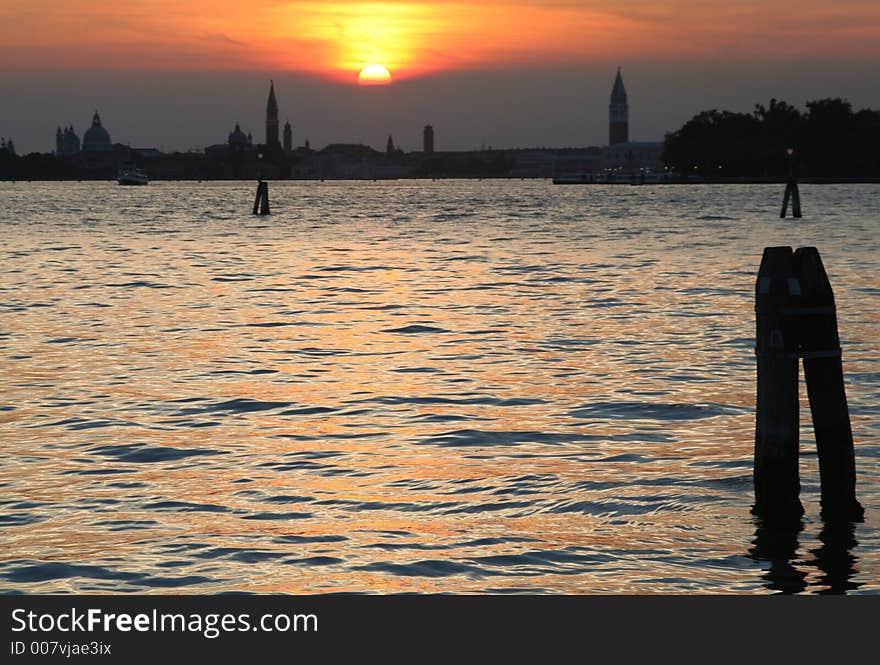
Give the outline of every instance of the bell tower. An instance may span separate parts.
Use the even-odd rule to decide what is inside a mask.
[[[279,133],[278,106],[274,90],[274,82],[270,80],[270,91],[267,103],[266,116],[266,136],[265,145],[270,146],[279,145]]]
[[[610,99],[609,110],[609,145],[628,142],[628,111],[627,94],[623,83],[620,68],[619,66]]]
[[[286,153],[290,153],[293,149],[293,145],[292,128],[288,120],[285,124],[283,132],[283,148]]]

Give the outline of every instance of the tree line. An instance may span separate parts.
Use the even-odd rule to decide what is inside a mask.
[[[792,149],[792,163],[798,175],[821,177],[860,177],[880,175],[880,111],[868,109],[854,111],[848,101],[836,97],[806,102],[805,112],[785,102],[771,99],[768,107],[759,103],[752,114],[713,110],[700,112],[678,130],[665,136],[664,161],[669,168],[684,174],[693,174],[705,177],[777,177],[787,175],[789,166],[787,150]]]

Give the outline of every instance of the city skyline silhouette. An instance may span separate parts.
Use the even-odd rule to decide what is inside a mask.
[[[212,3],[211,13],[202,2],[174,3],[174,12],[161,12],[166,0],[155,0],[149,12],[104,1],[63,7],[46,0],[0,9],[0,87],[12,102],[0,109],[0,134],[14,137],[19,153],[50,151],[54,128],[72,123],[80,130],[97,107],[112,124],[116,141],[180,152],[215,143],[237,120],[245,130],[261,128],[265,81],[275,79],[284,120],[290,120],[296,135],[318,146],[334,142],[363,143],[381,150],[390,131],[404,150],[418,149],[425,122],[444,127],[444,146],[452,150],[471,150],[486,145],[506,148],[601,145],[607,142],[606,112],[609,73],[622,65],[633,107],[630,130],[632,141],[657,141],[701,110],[751,111],[756,100],[783,99],[800,107],[809,99],[841,97],[857,108],[880,108],[875,69],[880,55],[880,9],[850,0],[831,6],[815,1],[746,7],[742,1],[694,6],[670,0],[646,8],[612,7],[596,2],[480,2],[463,8],[453,3],[278,3],[259,0],[243,11],[226,2]],[[358,73],[368,65],[388,66],[391,85],[358,86]]]

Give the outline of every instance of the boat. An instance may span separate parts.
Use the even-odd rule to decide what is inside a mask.
[[[665,183],[671,181],[668,173],[645,172],[631,173],[612,171],[606,171],[593,174],[587,173],[581,173],[561,174],[553,177],[553,184],[628,184],[633,185]]]
[[[606,172],[597,175],[596,182],[602,184],[639,184],[639,177],[633,174],[616,171]]]
[[[147,185],[149,182],[147,175],[142,171],[138,169],[135,162],[124,162],[120,165],[118,173],[117,181],[119,185]]]
[[[594,180],[591,174],[581,173],[583,174],[563,174],[554,176],[552,180],[553,184],[588,184],[594,182]]]

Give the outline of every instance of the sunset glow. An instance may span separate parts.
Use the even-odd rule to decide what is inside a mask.
[[[619,6],[593,0],[576,3],[548,0],[512,3],[495,0],[477,3],[445,2],[318,2],[255,0],[245,6],[231,0],[143,0],[137,2],[49,0],[8,0],[0,5],[0,61],[25,69],[54,68],[180,70],[245,70],[258,68],[313,73],[321,77],[350,82],[367,64],[382,63],[400,80],[433,72],[608,61],[614,63],[634,57],[676,59],[696,57],[739,60],[784,59],[806,54],[839,57],[864,57],[880,55],[880,5],[849,0],[831,6],[818,0],[786,1],[764,6],[742,0],[697,4],[674,0]]]

